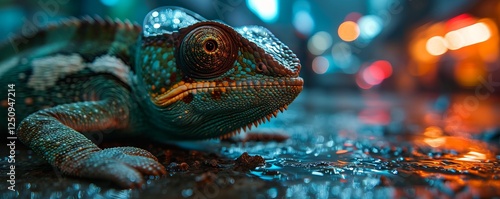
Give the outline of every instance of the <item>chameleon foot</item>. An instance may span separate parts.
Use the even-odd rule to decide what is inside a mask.
[[[163,165],[161,165],[153,155],[147,151],[142,149],[131,147],[118,147],[116,148],[110,148],[88,154],[88,156],[81,160],[80,165],[81,170],[74,173],[74,175],[91,178],[98,178],[112,181],[123,187],[132,188],[141,187],[144,183],[143,175],[152,175],[157,176],[166,174],[166,171]]]

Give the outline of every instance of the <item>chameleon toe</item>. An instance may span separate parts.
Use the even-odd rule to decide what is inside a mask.
[[[136,156],[142,156],[148,158],[150,158],[156,161],[158,161],[158,159],[148,151],[140,148],[132,147],[114,147],[116,148],[104,149],[107,150],[116,150],[120,151],[125,154]]]
[[[136,188],[140,187],[144,184],[144,180],[142,174],[135,169],[127,165],[117,161],[111,161],[103,164],[95,163],[91,166],[86,167],[86,169],[81,172],[81,176],[86,177],[102,179],[111,181],[117,183],[120,187],[127,188]]]
[[[73,175],[81,176],[83,177],[98,178],[108,180],[115,182],[121,186],[127,188],[140,187],[144,182],[143,175],[154,175],[156,176],[165,174],[166,172],[165,168],[155,159],[147,157],[132,155],[127,154],[123,152],[124,147],[117,148],[110,148],[92,153],[78,163],[74,163],[81,166]],[[152,156],[150,153],[144,150],[137,150],[137,148],[127,148],[126,146],[125,151],[132,149],[135,151],[139,151],[143,154],[148,154]]]
[[[116,147],[114,148],[110,148],[102,150],[102,153],[109,154],[110,158],[114,158],[127,165],[139,171],[144,174],[149,175],[156,175],[154,176],[166,174],[166,171],[163,165],[161,165],[156,157],[146,150],[138,148],[132,147]]]
[[[166,170],[165,167],[155,160],[149,158],[138,156],[125,156],[121,161],[125,164],[137,170],[143,174],[148,175],[152,175],[157,176],[166,174]]]
[[[73,174],[74,175],[89,178],[95,178],[112,181],[116,183],[122,187],[127,188],[140,187],[144,182],[143,177],[141,173],[135,169],[117,160],[113,159],[99,159],[91,157],[83,160],[81,164],[82,167]]]

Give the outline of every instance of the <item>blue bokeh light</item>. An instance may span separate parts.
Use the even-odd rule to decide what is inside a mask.
[[[377,16],[373,15],[368,15],[361,17],[358,21],[358,25],[360,29],[360,35],[363,39],[370,40],[372,39],[379,34],[382,30],[383,23],[381,18]]]
[[[297,31],[304,35],[308,36],[313,30],[315,25],[314,20],[310,14],[306,11],[300,11],[296,13],[295,14],[293,20],[293,24]]]
[[[120,0],[100,0],[102,4],[106,5],[107,6],[112,6],[116,5],[119,1]]]
[[[278,3],[279,5],[279,0],[247,0],[246,3],[247,3],[247,7],[263,21],[267,23],[272,23],[276,21],[278,17],[279,11]]]

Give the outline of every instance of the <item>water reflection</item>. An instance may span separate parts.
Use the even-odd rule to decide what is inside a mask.
[[[470,112],[468,117],[452,110],[462,103],[467,96],[459,96],[440,97],[424,96],[416,98],[396,98],[384,95],[375,94],[362,96],[363,107],[359,107],[359,103],[347,103],[341,99],[330,103],[342,106],[332,108],[333,113],[324,111],[325,105],[319,104],[308,107],[315,117],[293,117],[294,112],[300,113],[297,107],[293,107],[281,117],[285,129],[292,137],[282,145],[271,144],[267,147],[257,143],[232,148],[234,152],[253,151],[267,157],[267,165],[256,169],[252,174],[266,180],[278,181],[288,186],[288,191],[298,194],[314,194],[321,185],[328,184],[329,188],[320,192],[330,197],[365,196],[380,197],[421,197],[449,197],[488,197],[500,195],[500,171],[498,157],[498,143],[483,139],[486,131],[496,124],[489,118],[498,118],[497,113],[498,108],[493,97],[485,100],[474,110]],[[448,120],[456,116],[460,117],[459,122],[452,123]],[[450,125],[459,126],[459,130],[450,130]],[[481,192],[482,188],[490,191]]]
[[[486,154],[478,152],[472,151],[471,151],[466,154],[462,155],[464,156],[460,158],[457,158],[457,160],[465,161],[476,162],[480,162],[487,159]]]

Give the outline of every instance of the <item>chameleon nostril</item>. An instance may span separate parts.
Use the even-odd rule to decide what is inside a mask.
[[[268,72],[267,66],[262,62],[259,62],[256,67],[256,71],[259,72],[264,73]]]

